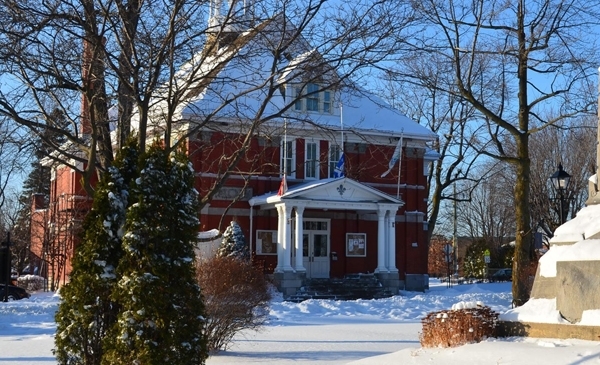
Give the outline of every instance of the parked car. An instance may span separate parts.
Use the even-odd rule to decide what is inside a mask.
[[[504,269],[500,269],[493,274],[489,277],[489,281],[492,282],[512,281],[512,269],[508,268],[502,268]]]
[[[8,285],[8,299],[9,301],[14,300],[18,300],[31,297],[30,296],[30,294],[24,289],[20,287],[12,285]],[[6,285],[4,284],[0,284],[0,301],[4,301],[5,295]]]

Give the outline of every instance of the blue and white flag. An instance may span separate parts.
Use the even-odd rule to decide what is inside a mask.
[[[345,158],[343,153],[342,153],[339,160],[336,165],[335,167],[334,174],[334,178],[344,177],[345,175],[345,166],[344,168]]]

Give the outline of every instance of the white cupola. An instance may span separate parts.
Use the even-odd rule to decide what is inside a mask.
[[[253,24],[253,0],[227,0],[225,5],[225,0],[210,0],[209,17],[208,24],[210,32],[224,32],[228,33],[235,32],[239,32],[244,30]]]

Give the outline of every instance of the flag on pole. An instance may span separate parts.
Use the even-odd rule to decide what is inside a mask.
[[[345,158],[344,153],[342,153],[335,167],[334,174],[334,178],[344,177],[345,175]]]
[[[384,177],[388,175],[399,160],[401,159],[402,155],[403,134],[401,134],[398,143],[390,160],[388,166],[388,170],[381,175],[381,177]]]
[[[287,184],[286,175],[284,174],[277,194],[279,196],[281,196],[286,193],[288,189]]]

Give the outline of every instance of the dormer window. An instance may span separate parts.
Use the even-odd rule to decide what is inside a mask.
[[[302,86],[295,86],[293,89],[293,96],[295,100],[294,105],[294,110],[299,111],[316,112],[332,114],[331,101],[331,91],[327,90],[318,91],[322,88],[318,84],[308,83],[303,90]]]

